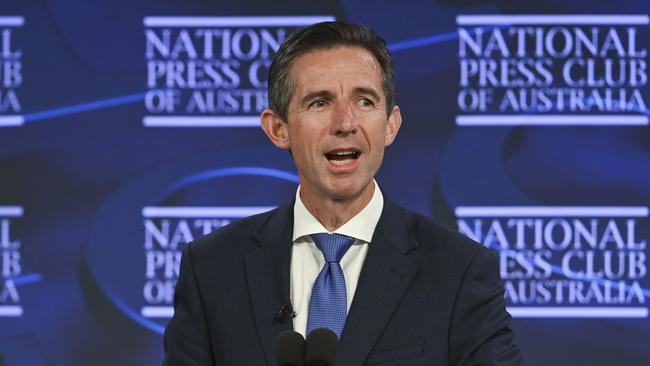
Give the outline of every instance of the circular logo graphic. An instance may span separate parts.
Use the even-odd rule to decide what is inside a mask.
[[[165,326],[173,314],[173,292],[178,275],[182,249],[186,243],[243,217],[267,211],[289,200],[295,193],[298,177],[285,166],[267,167],[247,165],[245,159],[233,159],[237,154],[229,151],[231,163],[214,154],[177,162],[142,176],[126,184],[108,198],[98,212],[91,234],[85,257],[91,284],[125,315],[139,324],[162,335]],[[286,158],[269,160],[276,164],[290,160]]]

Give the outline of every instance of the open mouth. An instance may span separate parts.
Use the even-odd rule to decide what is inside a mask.
[[[357,150],[347,149],[343,149],[341,150],[337,150],[331,151],[325,154],[325,156],[329,162],[335,165],[344,165],[350,163],[359,158],[361,152]]]

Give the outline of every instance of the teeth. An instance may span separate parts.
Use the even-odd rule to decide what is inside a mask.
[[[353,159],[347,159],[345,160],[330,160],[331,163],[335,165],[344,165],[351,161]]]
[[[343,165],[347,164],[351,161],[357,159],[360,153],[356,151],[335,151],[337,152],[325,153],[326,156],[329,161],[336,165]]]

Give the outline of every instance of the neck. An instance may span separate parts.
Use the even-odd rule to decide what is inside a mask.
[[[327,197],[320,197],[301,186],[300,197],[304,205],[307,209],[327,230],[331,232],[339,228],[362,210],[371,201],[375,187],[374,181],[363,189],[361,193],[355,196],[342,199],[334,199]]]

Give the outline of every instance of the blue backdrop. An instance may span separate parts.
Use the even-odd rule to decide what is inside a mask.
[[[647,272],[650,193],[650,136],[648,126],[647,50],[650,45],[649,5],[645,0],[597,1],[432,0],[382,1],[268,1],[143,0],[138,1],[2,0],[0,7],[0,365],[152,365],[162,361],[162,331],[172,313],[171,304],[182,244],[239,218],[270,209],[292,197],[298,180],[289,154],[272,146],[257,125],[259,111],[266,106],[265,81],[267,68],[279,44],[294,28],[331,18],[369,25],[386,39],[396,61],[398,100],[405,121],[396,142],[389,148],[377,179],[389,198],[469,236],[499,252],[507,302],[517,339],[528,365],[643,365],[650,360],[648,306],[650,282]]]

